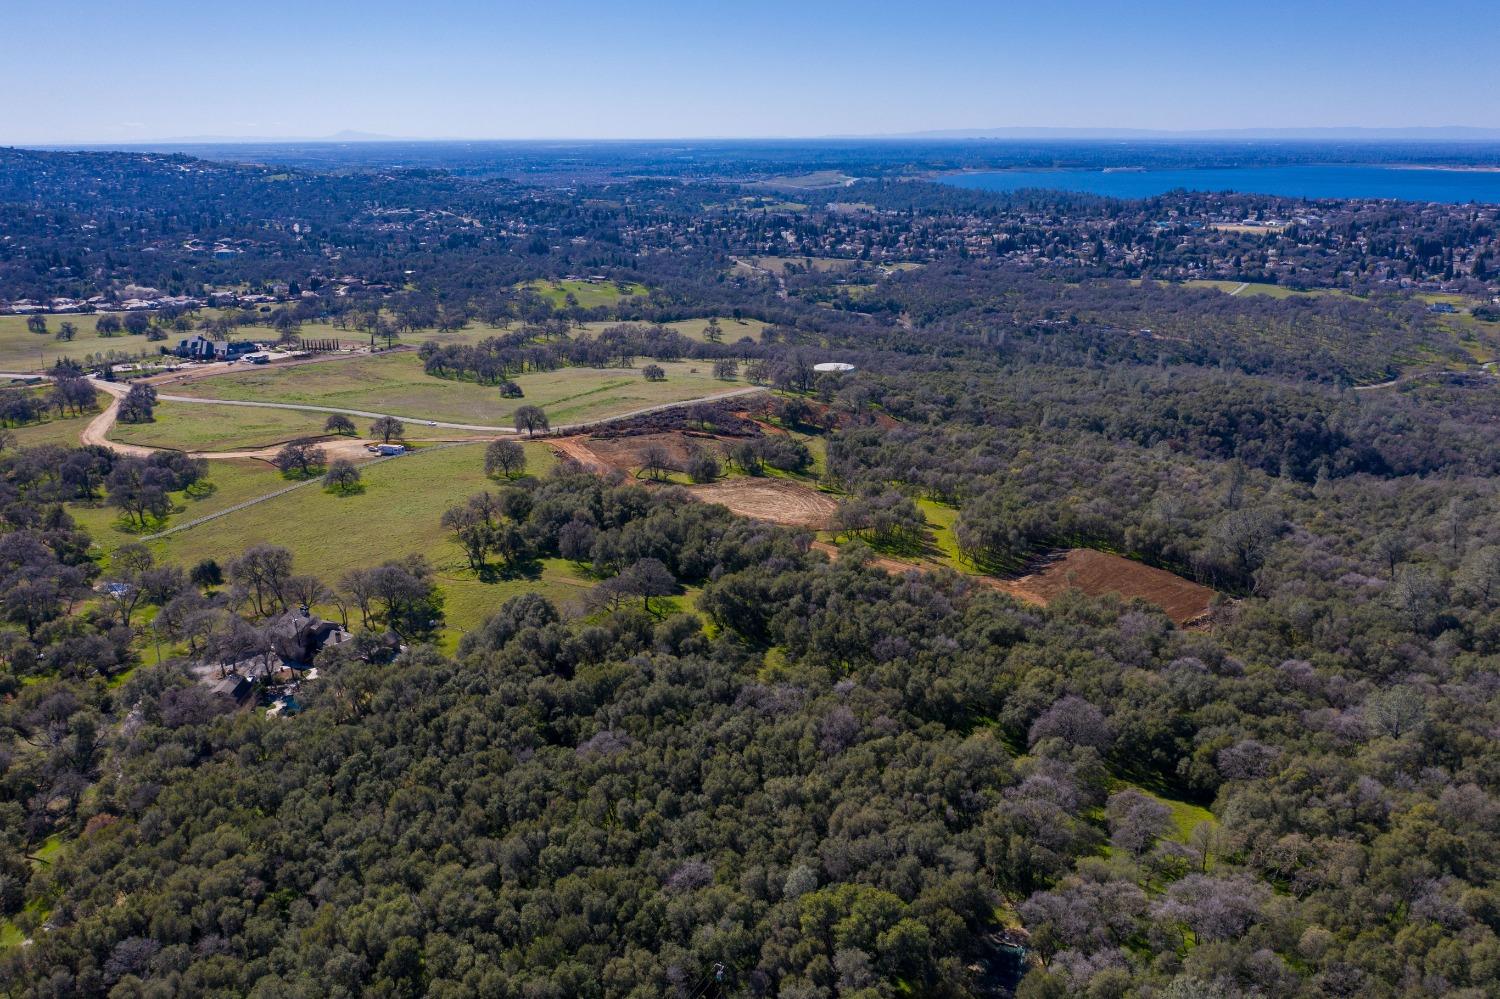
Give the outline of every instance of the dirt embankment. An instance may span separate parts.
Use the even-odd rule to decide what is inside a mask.
[[[1049,602],[1070,589],[1077,589],[1091,596],[1115,593],[1126,599],[1140,598],[1159,607],[1180,627],[1205,618],[1216,594],[1214,590],[1159,568],[1145,565],[1117,555],[1090,549],[1072,549],[1061,553],[1037,572],[1009,581],[1018,591],[1034,596],[1043,603]]]
[[[575,436],[573,437],[558,437],[550,439],[548,443],[561,458],[570,459],[578,464],[582,469],[597,475],[607,475],[615,468],[590,449],[587,437]]]
[[[833,497],[797,483],[770,477],[722,479],[712,483],[687,487],[694,497],[704,502],[722,504],[738,515],[781,525],[804,527],[819,530],[827,528],[838,503]],[[604,439],[578,436],[553,438],[548,442],[560,457],[573,460],[582,468],[595,474],[606,475],[619,471],[630,473],[642,464],[645,448],[654,445],[662,448],[673,467],[684,468],[690,452],[699,447],[711,447],[719,443],[709,436],[677,432]]]
[[[1092,597],[1114,593],[1126,600],[1140,598],[1161,608],[1173,622],[1182,627],[1206,618],[1216,591],[1169,572],[1091,548],[1059,551],[1030,574],[1010,579],[979,575],[968,576],[976,584],[1042,607],[1074,588]],[[837,498],[800,483],[771,477],[726,479],[688,489],[700,501],[722,504],[738,515],[780,525],[826,530],[837,507]],[[692,448],[714,443],[680,431],[604,439],[580,437],[557,438],[550,441],[560,454],[573,458],[585,469],[600,474],[639,468],[646,446],[660,445],[674,461],[684,461]],[[893,574],[930,571],[936,566],[876,555],[871,564]],[[838,547],[825,541],[815,541],[813,548],[837,559]]]
[[[610,466],[628,472],[645,464],[647,448],[657,447],[665,455],[670,468],[684,471],[692,454],[699,450],[721,453],[729,446],[710,434],[685,431],[668,431],[634,436],[608,437],[591,437],[584,442],[584,446],[601,461]]]
[[[771,478],[734,478],[691,488],[691,493],[704,502],[722,504],[738,515],[786,526],[796,526],[819,530],[827,528],[838,502],[831,496],[790,481]]]
[[[1076,589],[1091,597],[1114,594],[1125,600],[1141,599],[1162,609],[1177,626],[1184,627],[1203,621],[1209,613],[1215,591],[1164,570],[1142,564],[1120,556],[1089,549],[1071,549],[1058,553],[1039,571],[1014,579],[1002,579],[986,576],[967,577],[978,585],[1005,593],[1024,602],[1043,607],[1070,590]],[[893,574],[926,570],[930,567],[881,556],[872,559],[871,564]],[[818,541],[812,547],[836,559],[839,550],[830,543]]]

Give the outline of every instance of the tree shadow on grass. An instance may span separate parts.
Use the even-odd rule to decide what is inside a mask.
[[[486,583],[494,583],[519,580],[536,581],[542,577],[542,562],[533,559],[504,565],[485,564],[476,574],[480,581]]]
[[[115,529],[121,533],[136,536],[141,536],[158,533],[166,527],[170,521],[172,514],[181,512],[186,508],[180,507],[174,507],[173,511],[167,515],[159,517],[149,514],[145,516],[144,524],[132,514],[122,512],[116,518],[113,525]]]
[[[929,527],[920,538],[908,537],[881,538],[864,531],[846,531],[835,536],[835,542],[854,540],[862,542],[877,554],[891,558],[912,561],[927,559],[941,562],[945,554],[936,543],[933,533]]]

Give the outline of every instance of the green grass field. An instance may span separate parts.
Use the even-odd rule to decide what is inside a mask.
[[[740,385],[714,379],[707,362],[661,362],[668,375],[663,382],[647,383],[637,369],[602,369],[575,367],[523,375],[517,379],[525,395],[521,400],[502,399],[495,387],[428,376],[414,352],[396,352],[282,368],[271,367],[249,368],[167,389],[169,393],[205,398],[285,402],[391,413],[415,422],[429,420],[490,426],[511,426],[515,409],[526,403],[541,406],[554,424],[590,421],[648,406],[681,401],[731,390]]]
[[[1300,290],[1274,284],[1253,282],[1241,282],[1230,280],[1190,280],[1183,282],[1184,287],[1199,288],[1212,288],[1228,293],[1234,293],[1243,285],[1243,290],[1236,293],[1240,296],[1261,295],[1279,299],[1308,296],[1324,295],[1347,296],[1347,292],[1337,289],[1322,289]]]
[[[755,256],[744,258],[756,267],[774,273],[785,271],[789,266],[821,272],[841,272],[856,269],[864,262],[854,259],[840,258],[791,256]]]
[[[176,509],[161,526],[165,527],[210,514],[283,487],[290,483],[268,463],[252,459],[239,460],[217,460],[210,462],[206,485],[196,488],[191,496],[180,492],[173,494]],[[140,533],[127,526],[120,512],[100,501],[92,504],[70,503],[67,510],[92,537],[101,551],[107,553],[122,544],[136,541]]]
[[[81,432],[96,413],[91,413],[80,416],[70,416],[62,418],[50,418],[40,423],[10,428],[9,431],[14,437],[16,447],[25,447],[52,444],[67,446],[79,446]]]
[[[30,332],[26,327],[27,317],[15,315],[0,316],[0,371],[22,372],[40,370],[50,367],[61,357],[80,359],[90,354],[114,352],[120,361],[132,360],[142,355],[152,357],[159,356],[161,343],[147,341],[144,335],[122,334],[107,338],[98,336],[95,330],[96,315],[48,315],[44,317],[49,333],[41,335]],[[72,341],[65,342],[57,340],[55,335],[64,321],[74,323],[78,332]]]
[[[955,508],[927,498],[919,498],[914,502],[927,521],[934,550],[932,560],[962,573],[972,573],[975,569],[961,558],[953,530],[959,511]]]
[[[26,938],[23,932],[9,918],[0,920],[0,950],[20,945]]]
[[[402,342],[414,345],[430,340],[441,344],[454,343],[478,344],[484,340],[517,329],[517,323],[503,329],[478,322],[472,322],[462,329],[449,332],[434,330],[422,330],[407,336]],[[732,343],[746,336],[758,342],[762,332],[768,324],[756,319],[738,319],[719,317],[725,343]],[[668,322],[663,325],[692,340],[706,342],[702,334],[707,324],[707,318]],[[581,323],[571,334],[575,336],[585,333],[596,336],[602,331],[620,323],[614,320]],[[316,335],[336,336],[347,342],[351,340],[349,331],[338,331],[328,326],[327,331]],[[315,334],[305,333],[309,338]]]
[[[155,422],[140,424],[116,423],[110,434],[110,439],[136,445],[192,451],[221,451],[266,447],[299,438],[322,436],[327,415],[318,413],[164,401],[155,406]]]
[[[740,210],[760,213],[783,212],[789,212],[798,213],[807,211],[809,207],[806,203],[770,198],[745,197],[737,200],[736,207]]]
[[[755,319],[739,319],[720,317],[719,322],[722,333],[722,344],[733,344],[746,336],[758,343],[768,323]],[[665,328],[670,329],[689,339],[699,342],[708,342],[703,333],[708,324],[708,318],[680,320],[662,324]],[[582,331],[596,336],[602,331],[619,324],[611,321],[586,323],[582,324]],[[494,335],[486,327],[486,335]]]
[[[589,308],[613,305],[623,297],[648,295],[649,291],[647,287],[638,283],[627,284],[624,292],[613,282],[602,282],[594,283],[576,280],[552,281],[537,280],[525,283],[521,287],[530,289],[559,309],[568,307],[568,295],[572,295],[578,307]]]
[[[500,487],[483,473],[483,443],[409,455],[369,467],[364,474],[365,491],[348,497],[330,495],[315,484],[152,543],[162,561],[189,566],[206,557],[225,563],[258,542],[283,546],[293,552],[296,571],[315,574],[332,585],[347,571],[415,553],[425,555],[436,567],[445,597],[448,628],[445,644],[451,644],[494,612],[505,599],[522,592],[537,591],[564,603],[585,592],[591,581],[571,564],[557,560],[544,561],[537,576],[482,583],[467,567],[462,552],[438,523],[444,510],[477,492]],[[526,445],[529,474],[542,475],[556,462],[549,447],[539,442]],[[269,492],[283,484],[275,472],[262,492]]]

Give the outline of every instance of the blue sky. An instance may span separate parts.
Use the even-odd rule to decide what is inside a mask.
[[[6,66],[0,100],[0,143],[120,142],[195,135],[318,136],[347,129],[408,137],[527,138],[578,137],[812,136],[1011,126],[1170,128],[1459,125],[1500,127],[1500,60],[1493,57],[1499,33],[1492,2],[1349,0],[1245,3],[1063,0],[1022,4],[1000,0],[901,2],[672,0],[519,2],[468,0],[257,0],[3,0],[0,11]]]

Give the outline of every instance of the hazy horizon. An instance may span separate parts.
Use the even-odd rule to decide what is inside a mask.
[[[321,135],[222,134],[204,135],[168,135],[130,140],[79,140],[64,142],[21,142],[9,144],[21,148],[89,149],[131,147],[245,145],[509,143],[522,144],[728,143],[795,142],[820,143],[900,141],[925,142],[975,141],[1014,142],[1134,142],[1149,143],[1242,141],[1247,142],[1365,142],[1395,145],[1406,143],[1500,143],[1500,128],[1452,125],[1448,126],[1333,126],[1329,127],[1177,130],[1117,129],[1064,126],[1048,126],[944,129],[898,133],[847,135],[764,135],[496,136],[394,135],[348,130]]]
[[[810,7],[772,0],[750,12],[672,0],[626,9],[597,0],[571,0],[546,6],[436,0],[421,7],[340,0],[314,5],[268,0],[254,14],[178,0],[149,0],[126,9],[98,0],[76,0],[62,19],[56,6],[22,0],[8,17],[12,38],[69,37],[65,59],[49,44],[13,47],[10,99],[0,106],[0,143],[12,145],[103,145],[188,141],[310,141],[352,131],[419,141],[464,141],[880,137],[1017,129],[1196,131],[1462,127],[1500,131],[1500,111],[1488,97],[1500,88],[1500,67],[1475,44],[1475,27],[1491,16],[1486,4],[1457,0],[1420,10],[1394,3],[1262,4],[1251,18],[1176,1],[1125,12],[1100,0],[1068,0],[1045,8],[977,9],[947,0],[922,6],[833,2]]]

